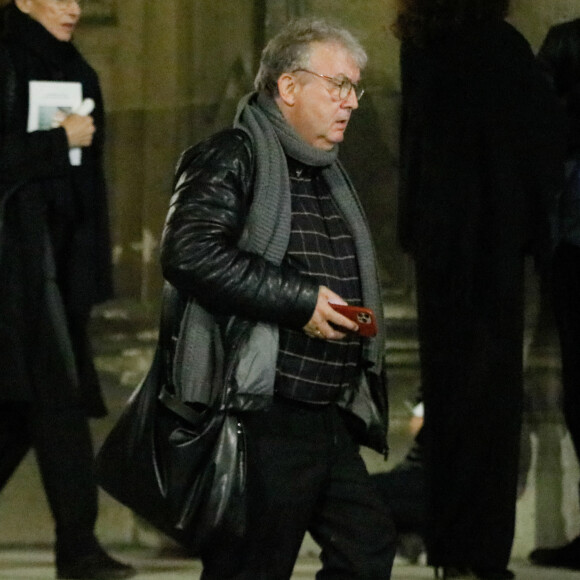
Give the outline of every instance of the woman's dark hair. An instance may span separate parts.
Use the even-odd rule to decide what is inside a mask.
[[[409,40],[419,43],[432,38],[436,38],[458,29],[468,22],[495,19],[503,19],[507,16],[510,5],[510,0],[398,0],[398,15],[392,27],[395,34],[400,40]]]

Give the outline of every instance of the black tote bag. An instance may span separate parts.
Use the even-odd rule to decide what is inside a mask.
[[[243,534],[245,519],[245,445],[242,427],[236,417],[224,411],[225,389],[211,405],[199,411],[178,400],[168,388],[162,354],[164,350],[159,344],[149,371],[142,383],[132,394],[121,416],[105,440],[97,455],[96,462],[97,481],[101,487],[122,504],[185,547],[192,554],[197,554],[201,545],[218,529],[239,536]],[[167,330],[168,323],[166,315],[161,324],[160,345]]]

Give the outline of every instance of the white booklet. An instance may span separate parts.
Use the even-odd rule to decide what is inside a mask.
[[[48,130],[55,127],[54,122],[59,113],[67,115],[78,109],[82,102],[82,85],[78,82],[44,81],[29,81],[29,106],[27,131]],[[81,165],[81,148],[77,147],[69,149],[69,157],[71,165]]]

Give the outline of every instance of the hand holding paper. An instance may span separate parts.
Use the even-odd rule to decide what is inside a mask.
[[[95,105],[94,99],[89,98],[84,99],[79,107],[73,111],[73,113],[82,116],[86,116],[91,114],[94,109]]]
[[[60,123],[66,130],[70,147],[69,154],[71,165],[76,166],[80,165],[82,157],[81,151],[81,147],[87,147],[91,145],[93,136],[95,129],[92,117],[88,117],[94,108],[95,104],[93,99],[88,98],[83,100],[80,106],[73,110],[72,114],[68,116]]]
[[[60,126],[65,128],[69,145],[69,157],[71,165],[81,165],[81,147],[87,147],[91,145],[95,129],[92,117],[88,117],[96,104],[89,98],[82,100],[82,85],[78,82],[44,81],[29,81],[29,100],[28,131],[47,130]]]

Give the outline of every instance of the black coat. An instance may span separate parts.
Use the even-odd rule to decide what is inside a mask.
[[[546,37],[538,53],[538,60],[545,72],[549,81],[565,108],[568,121],[568,157],[577,159],[580,155],[580,18],[567,22],[561,23],[550,28]]]
[[[461,30],[420,47],[407,42],[402,46],[403,118],[401,148],[402,162],[399,235],[402,245],[414,258],[417,276],[417,293],[422,382],[425,405],[425,436],[430,500],[429,545],[431,564],[506,567],[513,536],[522,392],[523,303],[524,255],[533,254],[539,264],[547,264],[552,246],[549,215],[555,204],[563,177],[564,123],[561,112],[526,40],[512,27],[503,21],[466,24]]]
[[[47,382],[45,376],[35,377],[40,358],[53,347],[55,340],[46,318],[44,299],[46,271],[44,259],[47,232],[52,240],[59,273],[59,285],[67,312],[81,318],[88,315],[92,305],[112,296],[112,275],[106,191],[102,166],[104,113],[97,75],[71,43],[58,41],[42,26],[10,4],[0,14],[0,197],[3,209],[3,222],[0,259],[0,367],[4,369],[0,379],[0,399],[29,400],[33,395],[33,384],[38,381]],[[27,133],[29,80],[77,81],[82,83],[84,97],[92,97],[97,103],[93,114],[97,128],[93,145],[83,150],[83,164],[74,168],[69,163],[67,138],[63,128]],[[19,184],[19,190],[7,200],[6,193]]]

